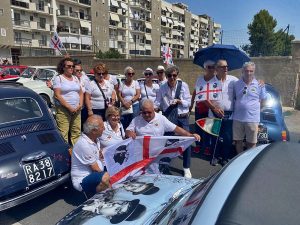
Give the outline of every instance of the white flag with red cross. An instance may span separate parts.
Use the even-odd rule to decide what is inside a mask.
[[[186,148],[187,148],[195,141],[194,137],[168,136],[162,136],[158,137],[150,136],[145,136],[141,137],[136,137],[136,139],[128,139],[124,140],[119,143],[105,148],[103,152],[104,159],[108,173],[110,176],[110,182],[112,185],[123,181],[130,177],[136,176],[142,174],[145,167],[158,157],[167,157],[172,158],[182,154]]]
[[[167,65],[173,65],[172,52],[171,48],[169,47],[165,47],[164,45],[163,50],[163,63],[165,63]]]
[[[195,101],[216,100],[220,100],[221,99],[222,85],[220,81],[214,79],[210,81],[205,84],[201,85],[198,88],[197,86],[196,92]]]
[[[57,49],[60,53],[61,49],[64,49],[64,47],[57,33],[55,31],[53,35],[53,36],[50,41],[50,47],[54,49]]]

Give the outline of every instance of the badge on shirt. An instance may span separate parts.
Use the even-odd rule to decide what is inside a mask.
[[[251,92],[256,93],[256,88],[255,87],[251,87],[250,90]]]

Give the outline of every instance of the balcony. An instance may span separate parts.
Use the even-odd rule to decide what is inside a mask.
[[[17,38],[16,36],[14,40],[15,44],[26,45],[31,46],[32,42],[31,43],[32,39],[22,38]]]
[[[126,29],[126,24],[127,23],[121,22],[119,23],[118,24],[118,28],[122,29]]]
[[[80,13],[79,11],[79,18],[85,20],[91,21],[91,16],[86,14]]]
[[[29,3],[28,3],[21,1],[15,0],[11,0],[11,5],[14,6],[20,7],[23,8],[29,9]]]
[[[116,13],[123,16],[126,16],[126,10],[121,8],[117,9],[117,12]]]
[[[146,28],[147,27],[141,26],[137,26],[139,27],[133,27],[132,26],[131,31],[138,32],[145,32]]]
[[[80,34],[83,35],[89,35],[90,36],[91,35],[91,31],[89,31],[89,29],[84,28],[80,28]]]
[[[70,33],[73,34],[79,34],[79,28],[70,27]]]
[[[82,4],[86,5],[91,6],[91,0],[79,0],[79,3]]]
[[[14,26],[18,26],[23,27],[30,28],[30,21],[26,20],[12,20]]]
[[[126,42],[126,37],[121,35],[118,35],[117,38],[118,41],[121,41]]]
[[[67,26],[63,27],[57,27],[57,32],[60,33],[70,33],[70,28]]]
[[[78,12],[72,12],[65,10],[57,10],[57,16],[64,17],[68,17],[76,19],[79,19]]]
[[[39,45],[40,47],[44,46],[48,46],[47,41],[45,40],[38,40]]]
[[[30,28],[34,30],[41,30],[50,31],[50,24],[46,23],[43,22],[43,23],[35,21],[30,21]]]

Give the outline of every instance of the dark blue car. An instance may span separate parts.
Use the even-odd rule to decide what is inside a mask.
[[[70,162],[69,147],[64,141],[56,127],[55,121],[47,106],[39,95],[27,88],[17,83],[0,83],[0,211],[4,210],[32,199],[53,189],[63,183],[69,180],[70,174]]]
[[[267,98],[264,105],[261,110],[261,119],[259,128],[258,139],[258,143],[265,143],[279,141],[289,141],[289,133],[286,125],[284,119],[282,108],[281,98],[279,93],[271,84],[266,84]]]

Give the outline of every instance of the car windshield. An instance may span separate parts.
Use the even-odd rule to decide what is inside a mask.
[[[30,98],[12,98],[10,99],[4,99],[0,100],[0,124],[8,123],[18,121],[30,119],[35,118],[42,117],[42,112],[38,104],[34,99]]]
[[[39,69],[36,74],[36,79],[43,80],[48,80],[52,79],[56,72],[54,70],[48,69]]]
[[[21,73],[20,77],[27,78],[31,78],[35,72],[36,70],[36,68],[28,67],[28,68],[24,70],[22,74]]]

